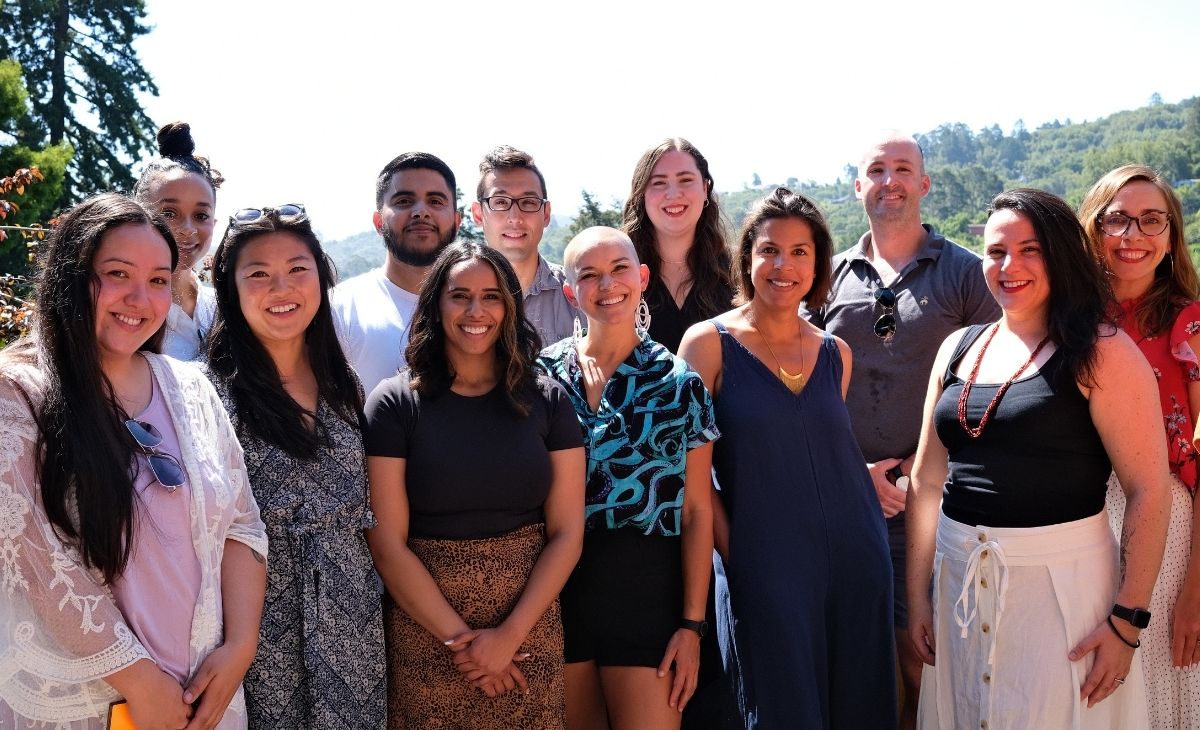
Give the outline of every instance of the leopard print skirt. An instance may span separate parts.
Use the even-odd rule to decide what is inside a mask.
[[[389,726],[392,730],[526,728],[563,729],[565,719],[563,641],[559,605],[556,599],[535,624],[520,650],[532,655],[519,665],[530,687],[527,696],[516,690],[492,699],[470,684],[452,664],[450,653],[440,641],[387,598],[384,611],[388,661]],[[540,522],[494,538],[462,540],[410,539],[409,546],[426,567],[450,604],[471,628],[497,627],[516,605],[545,543],[544,526]]]

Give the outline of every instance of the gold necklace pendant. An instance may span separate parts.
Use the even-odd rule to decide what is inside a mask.
[[[804,381],[805,379],[803,372],[794,375],[787,372],[780,364],[778,367],[778,375],[788,389],[795,394],[799,394],[803,389],[805,385]]]

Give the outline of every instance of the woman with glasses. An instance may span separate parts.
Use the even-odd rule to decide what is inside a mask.
[[[267,592],[258,653],[244,680],[251,728],[345,727],[383,728],[386,724],[384,643],[379,585],[363,531],[375,525],[369,509],[362,431],[363,392],[337,341],[329,301],[334,273],[301,205],[287,204],[276,208],[244,209],[233,214],[216,256],[213,274],[219,308],[210,341],[209,368],[245,452],[247,474],[270,538]]]
[[[0,728],[47,727],[98,730],[115,718],[130,718],[139,730],[192,726],[228,730],[247,727],[240,682],[256,651],[265,580],[266,537],[246,475],[241,449],[217,394],[198,369],[156,354],[162,339],[177,256],[171,232],[149,209],[123,196],[105,193],[85,201],[64,215],[42,249],[36,296],[38,311],[33,332],[0,354],[0,594]]]
[[[391,599],[384,613],[388,642],[389,723],[392,728],[562,728],[564,724],[562,633],[557,597],[579,555],[583,525],[583,456],[579,430],[566,393],[533,367],[540,342],[524,316],[519,281],[505,258],[497,250],[471,242],[447,246],[434,263],[419,294],[406,354],[409,369],[380,383],[368,400],[366,437],[372,504],[379,525],[367,533],[370,547]]]
[[[907,499],[909,632],[914,648],[925,663],[918,719],[922,728],[1148,728],[1144,679],[1136,653],[1163,550],[1169,510],[1169,476],[1154,378],[1133,341],[1111,323],[1109,283],[1088,249],[1086,234],[1065,202],[1046,192],[1017,188],[994,197],[984,234],[984,276],[1003,313],[997,324],[972,326],[945,339],[931,375],[915,472]],[[1104,509],[1106,482],[1114,469],[1128,498],[1119,552]]]
[[[179,253],[178,267],[172,275],[172,304],[168,313],[166,334],[163,343],[163,353],[182,360],[194,360],[203,356],[203,343],[212,325],[216,303],[213,290],[202,284],[193,267],[206,255],[211,243],[214,225],[215,193],[225,179],[211,166],[208,159],[194,154],[195,145],[187,122],[173,122],[162,127],[157,134],[159,156],[150,161],[133,189],[135,197],[158,213],[169,225],[175,238]]]
[[[644,294],[650,339],[663,345],[672,353],[677,352],[683,334],[692,324],[726,310],[733,298],[733,286],[729,272],[730,261],[719,209],[718,198],[706,159],[692,143],[683,138],[670,138],[646,151],[636,164],[627,201],[624,207],[622,229],[634,243],[640,261],[652,272]]]
[[[865,464],[852,432],[844,399],[851,372],[849,347],[798,316],[800,303],[824,302],[830,288],[832,239],[821,214],[809,199],[780,187],[750,210],[742,229],[737,261],[741,306],[689,329],[680,351],[712,390],[721,437],[712,455],[721,497],[713,502],[715,542],[728,587],[717,610],[725,667],[738,707],[738,727],[793,727],[801,718],[811,727],[883,728],[896,727],[896,683],[891,622],[892,576],[884,523]]]
[[[705,604],[712,564],[711,487],[711,442],[717,438],[710,398],[700,378],[638,325],[639,300],[650,276],[628,237],[613,228],[593,227],[578,234],[564,250],[565,295],[587,318],[587,329],[544,350],[538,362],[567,390],[587,450],[586,529],[582,555],[562,593],[569,726],[573,730],[679,728],[681,714],[696,688],[700,640],[707,632]]]
[[[1138,346],[1156,374],[1171,475],[1171,516],[1163,562],[1149,607],[1154,619],[1142,634],[1141,658],[1146,674],[1151,723],[1154,728],[1200,728],[1200,673],[1178,671],[1200,662],[1200,561],[1191,560],[1191,549],[1200,521],[1194,519],[1198,456],[1192,442],[1200,400],[1200,286],[1184,236],[1180,202],[1168,183],[1156,171],[1141,165],[1126,165],[1109,172],[1092,187],[1078,212],[1095,256],[1106,270],[1119,306],[1119,324]],[[1119,483],[1110,479],[1108,501],[1110,517],[1119,536],[1126,502]]]

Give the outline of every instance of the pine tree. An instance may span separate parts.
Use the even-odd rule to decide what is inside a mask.
[[[22,65],[33,121],[17,140],[33,148],[68,143],[75,153],[63,182],[59,204],[66,205],[103,190],[132,188],[131,164],[152,150],[152,122],[139,104],[138,92],[157,95],[158,91],[131,44],[151,29],[143,22],[146,14],[143,0],[9,0],[0,4],[0,57],[13,59]]]

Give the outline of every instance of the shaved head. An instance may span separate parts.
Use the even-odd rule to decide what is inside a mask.
[[[563,254],[563,268],[569,282],[573,285],[577,282],[577,263],[582,254],[599,245],[606,244],[618,244],[628,249],[628,256],[636,266],[639,262],[635,248],[630,238],[620,230],[604,226],[593,226],[582,231],[573,238],[566,247]]]
[[[878,132],[872,136],[863,148],[859,163],[859,173],[860,177],[873,160],[877,159],[886,149],[899,150],[901,156],[912,157],[909,161],[916,165],[920,174],[924,174],[924,166],[923,151],[913,136],[896,129],[887,129]]]

